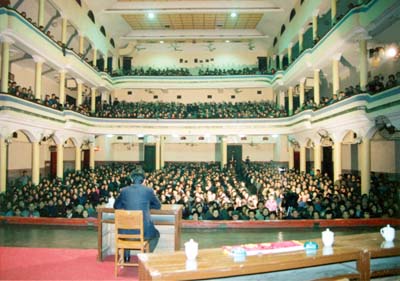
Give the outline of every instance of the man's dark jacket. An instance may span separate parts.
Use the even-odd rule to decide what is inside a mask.
[[[141,184],[133,184],[122,189],[120,194],[116,200],[114,204],[114,209],[137,210],[143,210],[144,238],[146,239],[150,239],[155,237],[159,237],[159,232],[155,227],[151,219],[150,213],[150,209],[161,209],[161,203],[155,195],[153,190]]]

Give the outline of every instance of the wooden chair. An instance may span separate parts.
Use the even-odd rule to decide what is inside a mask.
[[[138,263],[132,263],[124,261],[124,251],[122,251],[126,249],[133,250],[138,250],[143,253],[145,252],[149,252],[149,245],[148,241],[144,240],[143,215],[142,211],[115,210],[115,274],[116,278],[118,274],[118,266],[138,266]],[[122,230],[128,230],[136,234],[126,234],[118,233]],[[122,254],[118,253],[121,249]]]

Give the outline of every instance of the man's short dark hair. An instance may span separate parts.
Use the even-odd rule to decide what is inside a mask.
[[[133,184],[142,184],[145,178],[145,176],[142,172],[134,171],[133,171],[130,176]]]

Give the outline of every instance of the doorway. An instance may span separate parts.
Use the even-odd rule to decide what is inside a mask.
[[[143,167],[146,172],[151,172],[155,170],[156,154],[156,146],[154,145],[145,145],[144,154],[144,167]]]
[[[227,148],[227,159],[228,163],[234,162],[239,163],[241,163],[243,158],[242,157],[242,145],[228,145]]]
[[[57,151],[54,149],[50,148],[50,176],[51,178],[55,178],[57,174]]]
[[[323,150],[323,156],[322,169],[322,173],[328,173],[328,174],[331,179],[333,175],[333,171],[332,152],[332,147],[330,146],[326,147],[323,147],[322,152]]]

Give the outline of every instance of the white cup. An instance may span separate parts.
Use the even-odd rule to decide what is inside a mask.
[[[331,247],[333,245],[334,241],[334,233],[328,229],[326,229],[326,230],[322,232],[322,241],[324,246],[327,247]]]
[[[186,242],[185,245],[185,253],[188,260],[195,260],[198,254],[198,243],[196,242],[192,239],[189,240],[191,241]]]
[[[380,229],[380,232],[382,236],[386,241],[391,242],[394,240],[395,236],[395,229],[389,225],[388,225],[385,227]]]

